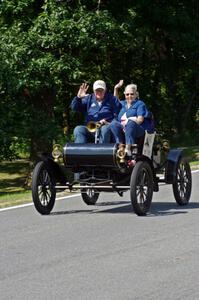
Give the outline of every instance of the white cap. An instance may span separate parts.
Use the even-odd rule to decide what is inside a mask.
[[[93,89],[94,91],[98,89],[101,89],[106,90],[106,83],[105,82],[101,80],[96,80],[98,81],[95,81],[93,85]]]

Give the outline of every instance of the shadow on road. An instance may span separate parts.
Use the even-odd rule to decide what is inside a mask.
[[[110,206],[124,204],[128,204],[131,202],[127,201],[109,201],[105,202],[102,202],[96,203],[95,207],[96,206]]]
[[[150,213],[146,216],[153,216],[151,217],[158,216],[163,216],[180,214],[184,214],[188,213],[190,209],[199,209],[199,203],[193,202],[185,206],[179,206],[174,202],[164,202],[158,203],[160,202],[154,202],[156,203],[152,203]],[[92,213],[133,213],[133,209],[130,203],[129,205],[125,205],[118,207],[107,209],[105,210],[95,211]]]
[[[78,214],[93,213],[100,212],[97,207],[109,206],[113,206],[124,204],[129,204],[129,201],[108,201],[106,202],[100,202],[93,206],[88,206],[92,209],[88,210],[89,209],[85,210],[84,209],[80,210],[73,210],[59,211],[55,211],[50,213],[50,216],[61,215],[73,214],[77,213]],[[130,207],[131,207],[131,205],[127,205]],[[132,212],[132,209],[131,210]]]
[[[49,216],[63,215],[72,214],[89,214],[93,212],[93,210],[67,210],[65,211],[59,211],[51,212],[50,215],[46,215]]]
[[[88,206],[91,208],[89,209],[83,210],[85,209],[79,210],[70,210],[53,212],[49,215],[51,216],[61,215],[74,214],[101,214],[105,213],[116,214],[121,214],[125,213],[134,214],[132,206],[130,202],[128,201],[108,201],[106,202],[100,202],[95,204],[97,205],[93,206]],[[181,214],[185,214],[189,212],[190,209],[199,209],[199,203],[195,202],[191,202],[187,205],[183,206],[179,206],[174,202],[152,202],[150,213],[146,217],[163,216]],[[107,206],[115,206],[117,207],[113,207],[106,209]],[[104,207],[105,209],[102,208]]]
[[[180,206],[174,202],[162,202],[160,203],[156,202],[151,204],[151,216],[168,215],[184,214],[189,212],[190,209],[199,209],[199,203],[194,202],[190,202],[189,204],[184,206]]]
[[[183,206],[179,206],[174,202],[154,202],[153,204],[152,202],[150,213],[146,216],[163,216],[180,214],[184,214],[188,213],[190,209],[199,209],[199,203],[193,202],[191,202],[187,205]],[[121,204],[123,204],[128,203],[128,205],[123,205],[118,207],[102,210],[93,211],[93,213],[133,213],[133,209],[131,203],[130,205],[127,201],[123,202],[121,200]],[[103,202],[100,206],[103,207]],[[107,204],[105,203],[104,202],[104,206]]]

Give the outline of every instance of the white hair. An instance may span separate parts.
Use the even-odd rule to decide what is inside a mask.
[[[135,84],[130,84],[126,86],[125,89],[125,93],[127,89],[133,90],[133,91],[137,92],[137,85]]]

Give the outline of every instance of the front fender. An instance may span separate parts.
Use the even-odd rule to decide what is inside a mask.
[[[44,161],[47,169],[49,170],[55,179],[55,180],[61,184],[65,185],[65,184],[68,180],[66,174],[66,172],[64,172],[64,167],[55,162],[51,156],[47,154],[43,153],[39,156],[40,158],[40,160]]]
[[[183,155],[183,150],[181,149],[172,149],[171,151],[170,149],[166,160],[165,177],[165,183],[171,184],[172,183],[173,183],[176,176],[177,169],[178,163],[180,159]]]

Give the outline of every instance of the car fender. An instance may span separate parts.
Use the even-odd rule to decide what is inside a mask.
[[[167,157],[166,161],[165,174],[165,182],[168,183],[173,183],[174,180],[176,175],[178,163],[180,159],[183,155],[183,150],[181,149],[171,149],[168,154]]]
[[[62,184],[65,184],[68,180],[63,167],[53,160],[52,156],[49,156],[51,155],[45,153],[41,153],[39,156],[40,160],[44,162],[46,166],[46,167],[55,179],[57,183],[58,182]]]

